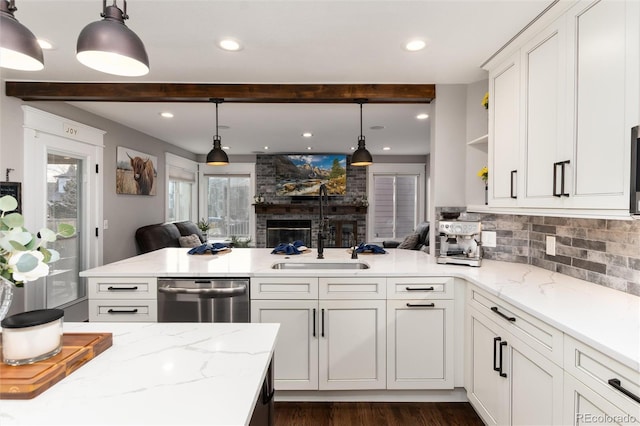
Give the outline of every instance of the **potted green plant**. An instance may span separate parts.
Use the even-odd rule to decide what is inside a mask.
[[[206,241],[208,238],[208,232],[210,228],[211,224],[208,220],[205,220],[205,218],[201,218],[200,221],[198,221],[196,225],[202,233]]]

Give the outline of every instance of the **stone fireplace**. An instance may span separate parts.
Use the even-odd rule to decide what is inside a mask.
[[[256,219],[256,247],[272,247],[282,242],[292,242],[298,239],[303,240],[308,247],[316,247],[319,222],[319,203],[317,198],[313,197],[301,198],[275,196],[275,166],[272,155],[256,155],[256,192],[264,196],[264,203],[255,205]],[[330,222],[330,229],[338,229],[343,222],[356,222],[357,233],[355,241],[363,242],[366,235],[366,219],[367,207],[361,205],[361,199],[366,193],[367,171],[366,167],[353,167],[348,163],[347,168],[347,193],[343,196],[333,196],[329,198],[329,208],[326,214]],[[277,227],[284,228],[305,228],[304,234],[305,238],[295,238],[290,241],[294,234],[282,234],[279,239],[269,239],[269,229]],[[276,226],[278,222],[289,222],[294,225]],[[310,231],[305,230],[309,224]],[[297,226],[304,222],[304,226]],[[342,237],[344,231],[338,236]],[[271,231],[273,237],[274,231]]]

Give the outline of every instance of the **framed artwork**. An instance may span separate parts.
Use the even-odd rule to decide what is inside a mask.
[[[17,213],[21,213],[21,182],[0,182],[0,196],[8,195],[12,196],[17,200],[18,204],[17,209],[14,211]]]
[[[121,194],[144,195],[156,195],[157,169],[157,157],[128,148],[117,146],[116,160],[117,164],[116,175],[116,193]]]

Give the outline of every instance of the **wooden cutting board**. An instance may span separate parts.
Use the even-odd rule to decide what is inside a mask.
[[[18,366],[10,366],[0,362],[0,399],[31,399],[45,391],[107,349],[112,345],[112,333],[64,333],[63,338],[63,346],[61,352],[53,357],[33,364]],[[1,334],[0,336],[0,350],[1,348]]]

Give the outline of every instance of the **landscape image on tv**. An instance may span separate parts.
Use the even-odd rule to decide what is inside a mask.
[[[274,156],[275,167],[276,195],[283,196],[318,196],[320,185],[324,183],[327,188],[328,195],[346,195],[346,154],[291,154],[289,155],[278,155]]]

